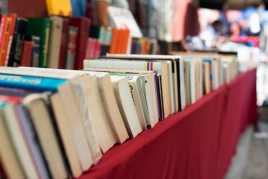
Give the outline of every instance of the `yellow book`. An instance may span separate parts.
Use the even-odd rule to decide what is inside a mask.
[[[47,9],[49,17],[50,16],[56,16],[71,17],[72,15],[72,10],[71,1],[69,0],[46,0]]]

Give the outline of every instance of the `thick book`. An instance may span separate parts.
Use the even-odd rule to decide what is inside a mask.
[[[141,82],[142,75],[140,76],[136,74],[132,74],[116,73],[110,73],[110,75],[117,76],[123,76],[127,77],[129,85],[129,87],[134,104],[135,108],[136,109],[139,121],[143,130],[145,130],[147,129],[145,109],[143,108],[145,105],[141,103],[145,103],[145,99],[144,95],[142,91]]]
[[[39,67],[45,68],[48,67],[48,56],[49,44],[51,25],[51,20],[44,18],[31,18],[29,19],[28,20],[28,25],[26,33],[27,36],[36,36],[40,37],[40,46],[39,63]]]
[[[78,39],[77,40],[78,33],[78,29],[77,27],[69,26],[68,31],[68,37],[67,46],[66,59],[65,68],[68,69],[74,69],[76,56],[77,41]]]
[[[27,178],[38,178],[39,176],[37,169],[36,169],[27,145],[24,136],[24,134],[20,126],[19,119],[16,113],[15,108],[15,104],[13,103],[17,103],[21,100],[15,99],[8,99],[7,100],[5,96],[0,96],[0,101],[2,102],[6,102],[6,105],[2,106],[1,110],[1,114],[7,130],[10,137],[10,140],[12,144],[15,151],[15,155],[17,156],[18,161],[21,165],[22,170]],[[11,101],[12,102],[7,102],[7,101]],[[11,167],[13,166],[9,166],[7,167]]]
[[[5,102],[0,102],[0,109],[1,113],[0,118],[0,146],[1,162],[0,160],[3,169],[5,170],[6,177],[9,178],[21,178],[26,177],[23,172],[23,170],[19,163],[19,160],[16,154],[15,148],[14,148],[9,134],[8,127],[6,126],[4,117],[2,112],[9,104]]]
[[[60,54],[58,67],[60,68],[58,69],[65,69],[66,60],[67,52],[68,43],[69,27],[69,19],[67,18],[63,18],[62,30],[61,37]]]
[[[61,17],[50,17],[51,22],[51,26],[49,42],[48,61],[48,68],[54,68],[58,69],[59,67],[60,54],[61,40],[63,24],[63,18]]]
[[[112,76],[111,75],[111,80],[112,82],[115,95],[116,99],[117,102],[126,127],[129,132],[129,136],[132,138],[136,137],[142,130],[141,125],[138,118],[137,112],[134,105],[129,88],[129,86],[128,81],[126,77]]]
[[[0,83],[2,86],[18,88],[31,90],[44,91],[58,92],[60,95],[66,113],[67,119],[71,128],[74,139],[80,162],[83,171],[87,170],[92,164],[93,162],[88,143],[87,136],[85,129],[84,122],[81,115],[72,86],[68,80],[54,78],[50,78],[38,77],[42,74],[38,75],[37,74],[33,75],[34,71],[27,69],[22,70],[11,68],[1,68],[0,71],[2,73],[0,76],[2,76]],[[32,76],[23,76],[20,74],[29,74],[30,71]],[[43,73],[44,75],[49,73]],[[16,73],[17,75],[12,74]]]
[[[110,76],[108,73],[97,72],[87,71],[81,71],[81,74],[86,74],[94,77],[93,83],[97,83],[101,98],[104,109],[109,121],[112,128],[117,141],[120,144],[127,140],[129,137],[121,115],[115,98],[111,81]],[[95,81],[95,76],[96,78],[97,81]]]
[[[24,66],[29,67],[31,66],[32,55],[33,43],[30,41],[24,41],[22,56],[20,64],[20,66]]]
[[[59,141],[57,137],[56,131],[54,129],[52,118],[45,100],[42,94],[38,93],[34,93],[29,95],[22,99],[22,103],[29,114],[29,115],[36,130],[39,140],[47,161],[52,178],[66,178],[70,175],[68,175],[68,171],[64,162],[64,157],[62,152],[61,151]]]
[[[90,20],[86,18],[82,17],[78,17],[80,18],[70,18],[69,25],[72,26],[77,27],[78,29],[77,41],[76,46],[76,55],[74,69],[76,70],[83,69],[83,61],[85,58],[86,53],[87,41],[89,33]]]
[[[14,31],[14,35],[12,41],[9,58],[8,62],[8,66],[16,67],[20,65],[20,62],[22,53],[23,45],[27,28],[28,24],[28,20],[20,17],[17,18],[16,26]]]
[[[49,17],[50,16],[54,16],[71,17],[72,15],[72,10],[71,1],[69,0],[62,0],[58,1],[52,0],[46,0],[46,4]]]

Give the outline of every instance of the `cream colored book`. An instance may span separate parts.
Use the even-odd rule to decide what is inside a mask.
[[[202,63],[203,67],[203,84],[204,94],[206,94],[210,93],[211,89],[210,88],[210,73],[209,69],[210,67],[208,62],[202,62],[203,64]]]
[[[58,68],[59,66],[60,51],[61,45],[61,37],[62,33],[63,19],[62,17],[58,17],[54,16],[55,17],[50,17],[51,23],[51,27],[49,45],[48,62],[48,68]]]
[[[13,104],[7,103],[6,103],[4,107],[2,102],[1,114],[2,116],[2,126],[4,122],[4,124],[9,136],[9,139],[11,142],[12,147],[15,151],[15,156],[17,156],[17,161],[21,166],[21,168],[26,178],[33,179],[34,179],[39,177],[38,172],[35,167],[29,151],[23,136],[23,132],[20,127],[19,120],[16,114],[16,112]],[[18,170],[17,174],[21,177],[24,175],[19,172],[21,171],[19,167],[15,165],[15,166]],[[13,157],[13,161],[9,160],[9,162],[15,162]],[[8,154],[7,151],[4,150],[5,154]],[[1,152],[1,157],[5,157],[3,156],[2,155],[2,150]],[[2,142],[6,142],[8,141],[4,141]],[[12,167],[14,166],[10,166],[8,167]],[[9,152],[12,152],[12,148],[11,151]],[[58,161],[61,162],[61,160]]]
[[[31,94],[22,99],[22,103],[27,109],[31,118],[33,124],[35,128],[42,148],[51,174],[53,178],[63,178],[63,179],[68,177],[67,170],[66,170],[64,162],[54,129],[50,114],[49,112],[42,94],[41,94],[35,93],[37,94]]]
[[[137,136],[142,130],[134,104],[130,93],[128,81],[126,77],[112,76],[110,76],[112,82],[115,95],[116,99],[117,102],[126,127],[130,137],[133,138]]]
[[[86,95],[87,100],[89,105],[90,114],[91,114],[94,127],[96,132],[97,138],[102,150],[104,153],[114,145],[117,141],[112,129],[112,128],[108,119],[102,103],[102,99],[101,98],[99,88],[98,90],[97,80],[96,76],[92,76],[84,75],[82,77],[82,82]],[[94,79],[95,83],[92,83]]]
[[[12,178],[23,179],[26,177],[25,176],[21,167],[15,151],[12,145],[11,139],[10,139],[7,127],[6,128],[5,122],[1,111],[0,113],[0,149],[1,163],[3,168],[5,168],[5,173],[6,171],[7,178]],[[8,105],[8,103],[2,102],[0,102],[0,106],[1,110],[7,105]]]
[[[76,149],[76,145],[73,137],[71,128],[69,124],[68,125],[67,115],[65,111],[64,106],[61,99],[59,93],[55,93],[50,96],[50,98],[52,109],[54,114],[58,129],[60,131],[60,135],[64,146],[67,158],[69,162],[70,168],[72,172],[73,177],[74,177],[78,178],[83,172],[82,168],[80,164],[79,156]]]
[[[133,54],[129,55],[125,54],[107,54],[107,57],[102,57],[105,58],[110,58],[108,57],[117,58],[122,58],[125,60],[130,60],[149,61],[166,61],[168,64],[168,77],[170,88],[169,87],[170,93],[169,91],[170,96],[170,100],[171,104],[170,103],[171,108],[171,112],[172,114],[178,111],[179,107],[178,100],[178,86],[176,78],[177,78],[177,64],[174,58],[174,56],[162,55],[149,55]]]
[[[146,102],[146,107],[148,111],[148,115],[146,118],[147,127],[148,126],[153,127],[158,121],[157,114],[157,110],[156,105],[152,105],[155,104],[156,104],[156,98],[155,87],[154,74],[152,71],[148,71],[132,70],[127,70],[109,69],[105,69],[99,68],[101,69],[95,68],[87,68],[83,70],[89,71],[87,70],[93,71],[97,71],[96,74],[98,74],[98,72],[101,74],[100,72],[107,72],[124,73],[128,73],[139,74],[143,75],[143,76],[145,80],[143,85],[142,83],[142,89],[145,96]]]
[[[91,150],[91,146],[89,145],[88,140],[85,123],[87,122],[87,118],[83,118],[82,115],[81,109],[79,105],[79,100],[85,100],[85,98],[81,99],[80,94],[84,94],[83,91],[79,93],[75,93],[75,91],[71,82],[72,81],[68,81],[68,82],[62,85],[58,89],[58,93],[60,94],[60,98],[64,107],[69,127],[70,125],[72,135],[76,145],[77,154],[78,154],[81,166],[83,171],[86,171],[93,163],[93,158],[95,164],[101,157],[101,152],[99,149],[93,156],[93,150]],[[66,79],[67,78],[72,78],[80,80],[79,75],[69,74],[65,72],[61,72],[62,70],[51,69],[39,68],[34,68],[22,67],[18,68],[6,67],[0,67],[0,72],[8,74],[26,75],[31,76],[38,76],[52,78],[58,75],[58,78]],[[76,98],[76,94],[80,96],[80,98]],[[82,88],[78,84],[78,89]],[[47,70],[50,70],[49,74]],[[97,144],[98,148],[98,142]]]
[[[169,95],[170,89],[169,91],[170,86],[169,84],[168,63],[166,62],[145,62],[141,61],[115,60],[116,59],[108,60],[101,60],[95,59],[97,60],[84,60],[84,68],[104,68],[115,69],[132,70],[136,70],[153,71],[162,75],[162,90],[163,94],[164,112],[166,118],[170,115],[170,99]],[[155,121],[157,122],[158,119],[161,118],[156,111],[156,115]],[[157,109],[157,101],[155,96],[155,103],[153,103],[155,109]]]

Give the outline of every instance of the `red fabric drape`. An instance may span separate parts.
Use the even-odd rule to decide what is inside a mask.
[[[124,144],[115,146],[107,152],[96,166],[92,167],[79,178],[81,179],[96,178],[100,179],[107,178],[112,178],[145,179],[152,178],[167,179],[171,178],[180,179],[222,179],[230,164],[231,158],[235,151],[237,141],[240,134],[250,122],[255,122],[257,118],[256,107],[256,70],[252,70],[241,75],[229,84],[221,87],[221,88],[205,96],[193,105],[189,106],[183,111],[173,115],[160,122],[153,128],[145,131],[140,134],[134,139],[128,140]]]

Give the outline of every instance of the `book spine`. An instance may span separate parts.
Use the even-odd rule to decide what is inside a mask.
[[[69,29],[69,34],[68,43],[67,54],[66,65],[66,69],[74,69],[74,66],[76,54],[76,45],[78,29],[75,27],[70,26]]]
[[[63,19],[63,25],[62,29],[61,44],[60,50],[59,65],[59,69],[65,69],[66,60],[67,50],[68,34],[68,29],[69,27],[68,22],[70,22],[66,19]]]
[[[33,43],[28,41],[24,41],[24,45],[23,49],[21,62],[20,66],[24,66],[29,67],[31,66],[32,52]]]
[[[18,33],[16,37],[16,41],[14,45],[15,45],[14,50],[14,54],[13,52],[11,57],[10,55],[10,58],[8,66],[13,66],[15,67],[20,65],[20,63],[22,52],[23,46],[25,35],[26,30],[27,26],[27,20],[21,19],[20,20],[18,29]]]
[[[11,30],[11,26],[12,20],[10,17],[6,17],[6,24],[4,30],[4,36],[2,38],[1,52],[0,59],[0,66],[4,66],[5,65],[6,57],[6,53],[8,46],[9,39],[9,35]]]
[[[49,46],[49,42],[51,27],[51,23],[50,21],[46,21],[45,24],[45,28],[43,32],[43,36],[44,38],[41,42],[41,47],[42,53],[39,54],[41,54],[40,63],[40,67],[45,68],[47,68],[48,64],[48,56]]]
[[[5,66],[8,66],[8,62],[11,48],[13,37],[13,36],[15,32],[15,28],[17,20],[17,16],[16,14],[12,14],[8,16],[12,18],[12,21],[11,28],[9,36],[9,40],[7,48],[5,63]]]
[[[4,30],[6,22],[6,18],[8,18],[4,15],[3,14],[1,18],[0,33],[0,47],[2,44],[4,34]]]
[[[10,51],[8,58],[8,62],[7,66],[14,66],[14,61],[16,46],[18,33],[20,25],[20,23],[21,19],[19,18],[17,18],[14,31],[11,44]]]
[[[32,40],[31,41],[33,45],[32,50],[31,65],[33,67],[39,67],[39,63],[40,49],[40,38],[38,37],[32,36]]]

